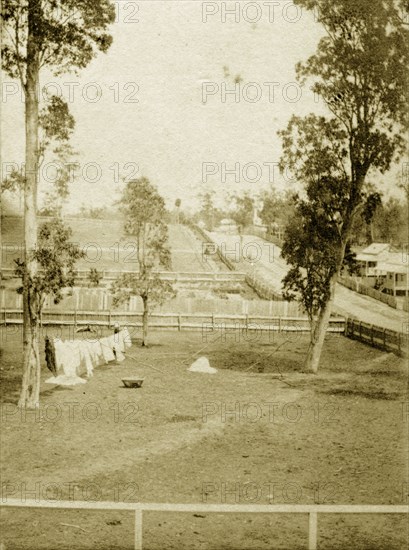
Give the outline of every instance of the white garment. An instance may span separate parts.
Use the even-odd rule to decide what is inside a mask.
[[[106,337],[101,339],[100,341],[105,362],[107,363],[110,361],[114,361],[115,357],[113,351],[113,336],[109,337]]]
[[[88,377],[91,377],[93,374],[93,363],[89,349],[87,344],[84,340],[79,342],[79,346],[81,357],[81,366],[86,368],[86,372]]]
[[[118,349],[115,347],[114,346],[114,350],[116,357],[116,361],[121,362],[125,359],[125,356],[120,349]]]
[[[59,375],[56,377],[52,377],[46,380],[45,383],[52,384],[68,386],[83,384],[87,382],[85,379],[79,377],[75,377],[69,376],[62,374],[63,375]]]
[[[105,360],[102,347],[101,342],[100,340],[96,340],[98,341],[94,342],[94,352],[96,356],[96,363],[98,366],[104,364],[105,362]]]
[[[45,382],[62,385],[73,385],[85,383],[86,381],[78,376],[78,374],[80,367],[80,355],[78,347],[70,342],[63,342],[57,338],[54,341],[55,352],[56,356],[57,376],[49,379]]]
[[[125,347],[130,348],[132,345],[132,341],[127,327],[124,327],[121,332],[123,333],[123,339]]]
[[[124,340],[123,335],[124,337],[123,331],[121,331],[119,332],[114,334],[114,349],[117,350],[118,350],[123,353],[124,351],[125,353],[125,347]]]

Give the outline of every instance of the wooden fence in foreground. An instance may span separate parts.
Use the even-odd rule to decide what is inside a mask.
[[[407,332],[399,332],[391,330],[374,325],[362,322],[356,319],[348,318],[345,322],[345,335],[352,339],[356,339],[362,342],[381,349],[401,355],[408,355],[409,351],[409,346],[408,342],[409,336],[409,322],[406,325]]]
[[[248,333],[276,332],[281,333],[310,333],[310,326],[307,318],[301,317],[244,315],[175,313],[156,313],[149,316],[149,326],[151,330],[166,330],[181,331],[186,330],[201,331],[203,335],[219,334],[224,335],[233,331]],[[358,340],[373,347],[405,356],[409,355],[409,323],[404,324],[400,332],[362,322],[353,318],[331,317],[327,332],[343,334],[349,338]],[[41,322],[42,326],[71,326],[75,328],[86,325],[112,328],[115,322],[140,330],[142,326],[142,313],[109,311],[52,311],[43,311]],[[0,326],[15,325],[22,325],[23,321],[22,309],[5,309],[0,312]]]
[[[113,510],[130,511],[134,512],[134,550],[143,550],[143,512],[160,512],[197,513],[264,513],[307,514],[309,518],[308,527],[308,550],[318,550],[318,514],[409,514],[409,505],[279,505],[273,505],[237,504],[233,505],[225,504],[212,504],[204,503],[200,504],[146,503],[138,503],[75,501],[44,501],[28,500],[24,501],[16,499],[2,499],[0,505],[9,507],[66,509],[97,510],[109,511]]]
[[[194,314],[180,313],[156,313],[149,316],[149,325],[150,329],[169,330],[197,330],[205,332],[217,331],[221,329],[255,331],[300,332],[310,332],[309,322],[307,318],[295,317],[239,315]],[[132,327],[142,327],[142,313],[130,312],[102,311],[44,311],[42,315],[41,324],[46,325],[62,326],[67,325],[82,326],[86,325],[112,327],[115,322]],[[23,324],[23,314],[21,309],[3,310],[0,314],[0,322],[3,326]],[[327,331],[341,333],[345,332],[345,319],[341,317],[332,317]]]

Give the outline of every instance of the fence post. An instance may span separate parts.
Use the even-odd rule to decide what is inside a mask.
[[[317,512],[310,512],[309,515],[309,544],[308,549],[311,550],[317,550]]]
[[[108,327],[110,330],[111,326],[111,310],[109,310],[108,315]]]
[[[182,315],[178,314],[178,331],[181,331],[181,316]]]
[[[74,312],[74,327],[76,331],[77,325],[77,310],[75,307]]]
[[[134,527],[135,531],[134,536],[135,534],[135,550],[142,550],[142,510],[140,509],[136,509],[135,512],[135,525]]]
[[[214,311],[212,314],[212,328],[214,331],[214,323],[215,325],[214,320],[215,322],[214,315]]]
[[[281,315],[278,319],[278,330],[280,334],[282,329],[281,326]]]

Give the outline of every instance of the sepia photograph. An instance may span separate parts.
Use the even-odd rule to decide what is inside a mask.
[[[0,550],[409,550],[409,1],[402,0],[1,0],[0,214]]]

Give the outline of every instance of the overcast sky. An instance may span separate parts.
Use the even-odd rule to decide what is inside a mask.
[[[121,0],[116,3],[118,21],[112,26],[113,44],[107,54],[100,54],[79,76],[69,75],[57,79],[44,73],[41,82],[49,91],[60,92],[68,100],[77,124],[71,145],[79,152],[77,178],[71,186],[70,210],[81,205],[102,206],[115,200],[122,184],[118,176],[148,176],[171,205],[178,196],[184,204],[194,204],[194,197],[201,190],[211,188],[220,192],[238,189],[259,189],[273,182],[280,188],[291,186],[292,182],[280,177],[274,165],[280,159],[280,144],[277,131],[285,127],[290,116],[324,109],[308,88],[300,89],[295,83],[295,64],[313,53],[322,31],[310,13],[302,12],[289,2],[237,2],[236,14],[225,13],[225,8],[234,8],[235,2],[168,1],[150,0],[136,2]],[[24,157],[24,111],[20,95],[6,76],[3,80],[3,162],[22,162]],[[53,169],[49,166],[42,179],[53,180]],[[238,91],[239,98],[232,94],[223,95],[224,89]],[[223,172],[239,168],[239,175]],[[239,85],[235,86],[234,80],[238,75]],[[43,180],[41,190],[47,189]]]

